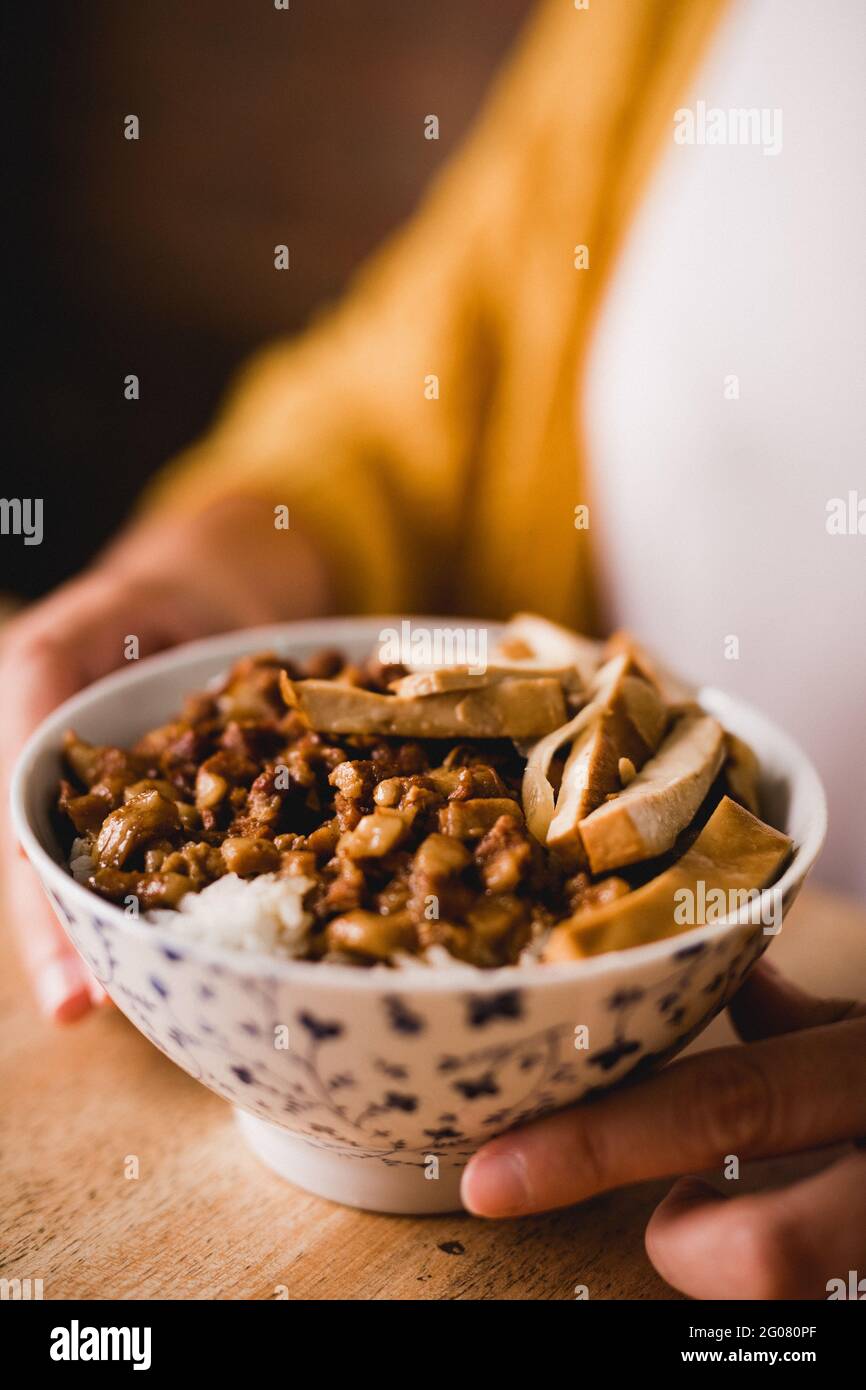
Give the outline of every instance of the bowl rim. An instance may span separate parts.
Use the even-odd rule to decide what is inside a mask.
[[[750,703],[709,685],[698,690],[698,703],[737,710],[764,727],[783,754],[789,783],[804,781],[810,810],[808,832],[796,847],[782,876],[762,891],[759,900],[724,918],[655,941],[570,962],[536,962],[484,970],[459,962],[443,967],[392,969],[384,965],[363,969],[349,965],[328,965],[217,945],[157,926],[147,926],[147,941],[156,947],[182,951],[184,958],[219,965],[245,977],[267,975],[296,985],[392,992],[413,995],[470,989],[474,994],[576,983],[665,960],[698,944],[710,944],[749,922],[756,905],[760,913],[768,893],[785,894],[804,880],[823,846],[827,828],[826,794],[814,765],[792,736]],[[76,881],[44,846],[28,814],[30,780],[37,760],[48,750],[56,753],[62,731],[79,715],[128,686],[201,659],[232,660],[246,651],[319,642],[331,645],[407,619],[405,614],[321,618],[238,629],[185,643],[137,661],[94,682],[64,701],[39,724],[18,756],[9,784],[13,831],[45,889],[51,888],[52,899],[68,895],[75,904],[141,943],[140,922]],[[482,619],[412,615],[410,621],[417,624],[479,625],[495,631],[502,624]]]

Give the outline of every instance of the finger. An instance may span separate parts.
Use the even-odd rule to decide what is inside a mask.
[[[846,1157],[815,1176],[787,1188],[728,1200],[704,1182],[690,1178],[677,1183],[652,1216],[646,1232],[646,1247],[650,1260],[663,1278],[676,1289],[696,1299],[826,1299],[830,1280],[841,1278],[847,1284],[849,1270],[862,1269],[866,1237],[866,1155],[859,1153]]]
[[[92,1002],[99,1003],[107,997],[75,951],[39,892],[36,877],[20,860],[6,818],[9,775],[23,744],[45,715],[87,683],[122,663],[126,636],[132,632],[139,638],[141,654],[161,648],[175,638],[178,624],[177,605],[141,602],[141,595],[107,572],[95,571],[71,583],[10,626],[2,640],[3,674],[10,693],[0,726],[0,847],[7,846],[3,876],[6,900],[23,959],[42,1011],[58,1021],[71,1021],[86,1012]]]
[[[54,667],[50,659],[15,662],[15,698],[9,702],[0,739],[4,776],[0,778],[2,855],[3,902],[41,1013],[58,1022],[72,1022],[90,1010],[91,1004],[90,975],[41,893],[37,877],[22,856],[7,817],[9,772],[24,740],[42,716],[74,689],[74,679]]]
[[[42,718],[80,686],[87,675],[82,665],[81,609],[67,614],[67,600],[59,595],[43,607],[43,617],[23,622],[18,632],[4,641],[3,670],[11,687],[0,731],[0,755],[3,774],[0,778],[0,844],[4,903],[39,1007],[46,1016],[62,1023],[81,1017],[104,994],[77,953],[42,895],[37,878],[19,850],[7,816],[9,775],[23,743]]]
[[[489,1142],[466,1166],[462,1190],[464,1203],[476,1214],[498,1217],[544,1210],[566,1205],[608,1189],[644,1179],[711,1168],[732,1154],[744,1159],[787,1153],[844,1141],[866,1131],[866,1019],[852,1020],[753,1044],[709,1051],[678,1061],[637,1085],[623,1087],[593,1102],[556,1113]]]
[[[808,994],[783,976],[769,962],[763,961],[749,976],[728,1007],[737,1033],[746,1041],[750,1041],[829,1024],[847,1018],[866,1015],[866,1003],[840,998],[825,999]]]
[[[55,1022],[72,1022],[87,1013],[96,999],[97,983],[76,951],[44,897],[35,874],[26,861],[10,850],[8,842],[3,851],[4,907],[14,928],[20,954],[41,1012]]]

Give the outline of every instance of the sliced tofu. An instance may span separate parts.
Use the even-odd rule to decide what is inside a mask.
[[[620,654],[628,655],[638,670],[648,679],[654,683],[661,697],[671,710],[682,712],[696,709],[697,704],[698,688],[669,670],[662,662],[628,632],[620,630],[610,636],[605,646],[605,660]]]
[[[493,660],[483,670],[465,665],[429,666],[408,661],[409,675],[393,683],[390,688],[397,694],[408,696],[437,694],[455,690],[481,688],[513,675],[557,678],[568,692],[581,692],[601,662],[602,644],[575,634],[536,615],[519,614],[509,622],[496,644]]]
[[[749,897],[776,880],[793,846],[789,837],[770,827],[728,797],[723,797],[693,844],[675,864],[640,889],[597,908],[582,911],[553,929],[542,958],[551,962],[571,960],[627,948],[675,935],[702,923],[683,911],[684,893],[690,893],[696,906],[721,889],[728,911],[735,912],[747,904]]]
[[[555,801],[553,787],[549,779],[550,766],[559,749],[566,744],[572,744],[594,725],[617,682],[626,672],[629,662],[628,656],[619,656],[612,659],[594,675],[587,693],[587,701],[575,716],[531,745],[520,749],[526,761],[522,785],[521,800],[530,832],[542,844],[546,843],[547,833],[555,812]]]
[[[586,687],[604,659],[604,649],[602,643],[575,633],[535,614],[519,613],[512,617],[503,630],[496,648],[496,661],[505,658],[516,661],[530,661],[554,667],[569,666],[578,671],[582,684]]]
[[[391,683],[388,689],[402,698],[422,697],[456,691],[482,689],[517,675],[522,675],[534,679],[545,678],[556,679],[567,691],[577,693],[582,690],[580,676],[573,665],[541,666],[531,662],[512,661],[492,664],[481,674],[466,666],[442,667],[413,671]]]
[[[731,796],[756,815],[760,814],[759,780],[760,770],[758,758],[750,746],[743,740],[730,732],[726,732],[726,757],[723,769],[724,777]]]
[[[634,769],[639,769],[659,746],[668,722],[668,713],[656,689],[645,680],[631,673],[631,666],[625,663],[598,718],[574,743],[565,764],[554,814],[547,833],[547,844],[565,859],[580,863],[585,859],[579,826],[610,795],[620,791],[623,785],[620,769],[621,760],[627,759]]]
[[[327,680],[312,679],[293,681],[282,671],[280,688],[288,706],[301,710],[314,730],[321,733],[398,736],[414,738],[483,738],[500,737],[527,738],[540,737],[561,725],[567,716],[562,684],[551,678],[511,677],[478,690],[446,692],[427,696],[404,698],[391,694],[385,695]]]
[[[579,831],[592,873],[599,873],[654,857],[671,848],[681,830],[690,823],[720,768],[725,754],[724,733],[720,724],[710,715],[699,713],[681,715],[657,752],[619,795],[601,805],[579,824]]]

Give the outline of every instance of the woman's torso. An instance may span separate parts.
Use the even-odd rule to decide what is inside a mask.
[[[861,133],[866,125],[866,86],[862,83],[866,11],[846,1],[739,0],[726,18],[683,105],[781,110],[782,151],[765,155],[759,145],[677,145],[672,135],[631,233],[603,313],[584,387],[591,475],[592,529],[611,621],[632,627],[687,671],[761,703],[811,751],[828,786],[832,825],[823,871],[839,883],[866,893],[866,733],[866,535],[827,533],[830,499],[866,498],[864,368],[866,361],[862,258],[866,235]]]

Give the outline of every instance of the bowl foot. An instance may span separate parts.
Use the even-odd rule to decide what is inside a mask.
[[[394,1214],[424,1214],[460,1211],[459,1187],[462,1166],[440,1158],[438,1178],[427,1178],[423,1163],[399,1162],[392,1167],[381,1158],[345,1154],[314,1145],[263,1119],[236,1108],[237,1123],[249,1147],[272,1170],[295,1185],[318,1196],[356,1208]]]

